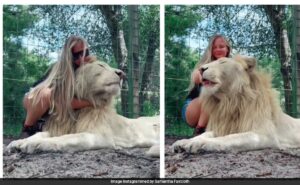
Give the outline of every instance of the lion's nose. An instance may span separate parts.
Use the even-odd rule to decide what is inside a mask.
[[[201,76],[204,72],[205,71],[209,68],[207,67],[201,67],[199,70],[201,74]]]
[[[115,73],[121,78],[119,79],[123,79],[126,78],[126,74],[121,70],[116,70]]]

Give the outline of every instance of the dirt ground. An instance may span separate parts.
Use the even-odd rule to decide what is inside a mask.
[[[166,151],[165,160],[165,177],[168,178],[300,178],[300,149],[287,151],[268,149],[247,152],[231,153],[220,152],[216,153],[203,153],[195,155],[184,153],[180,153],[174,154],[170,152],[170,145],[179,138],[166,138],[165,153]]]
[[[159,159],[147,157],[143,154],[148,148],[140,148],[116,150],[106,149],[72,153],[47,153],[29,154],[18,153],[8,154],[5,150],[5,146],[9,142],[5,139],[3,162],[3,177],[6,178],[159,178]],[[234,153],[227,153],[223,152],[215,153],[203,153],[195,155],[184,153],[174,154],[170,152],[170,145],[179,138],[166,138],[165,173],[165,178],[300,178],[300,149],[296,150],[285,151],[269,149],[255,151]]]
[[[159,158],[153,158],[145,156],[145,152],[149,148],[139,148],[116,150],[108,149],[104,149],[71,153],[41,153],[33,154],[15,153],[9,154],[6,150],[6,146],[11,140],[4,139],[3,170],[3,178],[159,178]]]

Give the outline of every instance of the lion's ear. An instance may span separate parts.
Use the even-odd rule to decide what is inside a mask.
[[[237,55],[233,57],[235,58],[234,59],[238,61],[244,61],[246,63],[245,70],[249,72],[251,72],[255,69],[256,65],[256,59],[254,57],[250,57],[246,56]]]

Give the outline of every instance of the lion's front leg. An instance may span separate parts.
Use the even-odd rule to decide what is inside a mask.
[[[43,138],[35,140],[31,140],[31,141],[24,144],[20,147],[20,150],[25,153],[33,153],[39,151],[57,152],[60,151],[72,152],[86,150],[102,148],[109,148],[114,147],[114,143],[108,139],[103,138],[100,136],[90,133],[79,133],[75,134],[71,134],[55,137]]]
[[[274,147],[274,142],[271,142],[269,137],[252,132],[246,132],[244,133],[232,134],[225,136],[221,137],[209,138],[199,137],[199,136],[191,139],[187,142],[180,143],[181,145],[180,147],[185,151],[191,153],[197,153],[202,150],[209,151],[244,151],[253,150],[270,147]]]
[[[49,137],[49,133],[47,132],[39,132],[27,138],[17,140],[13,141],[6,147],[7,151],[11,153],[11,152],[22,151],[23,148],[29,143],[33,142],[37,140],[40,140],[44,138],[48,138]]]
[[[277,143],[274,138],[268,137],[270,136],[260,134],[253,132],[243,132],[245,133],[240,133],[227,135],[222,137],[211,138],[207,140],[207,142],[202,145],[202,149],[209,151],[237,151],[235,152],[243,151],[256,150],[266,148],[272,148],[277,147]]]

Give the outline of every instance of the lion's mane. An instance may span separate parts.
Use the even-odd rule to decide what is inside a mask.
[[[103,72],[101,76],[102,80],[95,85],[97,79],[92,74],[98,73],[95,68],[95,65],[105,65],[104,63],[98,64],[101,62],[97,61],[92,65],[85,66],[85,68],[90,68],[87,70],[77,70],[75,76],[76,76],[75,89],[75,94],[77,99],[83,99],[88,101],[93,105],[89,108],[86,108],[75,111],[74,118],[70,117],[64,122],[58,119],[57,114],[54,112],[52,113],[46,123],[44,130],[49,132],[51,137],[80,132],[98,130],[94,127],[98,125],[92,124],[88,124],[94,120],[101,120],[102,122],[121,121],[115,116],[110,116],[115,114],[115,110],[113,106],[113,100],[116,95],[105,91],[105,89],[96,89],[96,88],[104,86],[105,82],[109,82],[112,78],[120,78],[116,76],[114,71],[107,70]],[[89,115],[89,120],[80,120],[84,116]],[[77,123],[79,119],[81,124],[77,124]],[[86,74],[85,71],[90,71]],[[100,92],[95,93],[96,90]],[[101,112],[101,114],[98,113]]]
[[[207,126],[207,131],[213,131],[215,136],[223,136],[236,133],[247,132],[247,131],[264,132],[264,134],[272,134],[276,131],[275,125],[278,121],[278,116],[281,112],[281,109],[278,100],[276,91],[271,88],[271,79],[269,75],[261,71],[256,70],[254,66],[250,66],[246,61],[252,59],[237,57],[232,59],[244,68],[244,72],[248,78],[246,78],[251,83],[242,83],[245,78],[244,78],[237,76],[233,80],[229,81],[226,75],[221,80],[222,86],[228,86],[231,82],[235,88],[231,88],[230,90],[221,92],[218,96],[210,96],[200,97],[203,109],[209,114],[209,122]],[[238,75],[233,70],[229,75]],[[219,65],[219,70],[223,69],[221,65]]]

